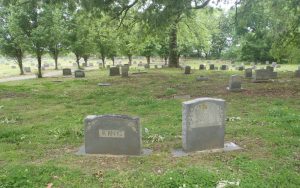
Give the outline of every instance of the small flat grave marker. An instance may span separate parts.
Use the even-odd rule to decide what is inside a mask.
[[[63,76],[67,76],[72,75],[72,73],[71,69],[67,68],[63,69]]]
[[[111,76],[120,76],[120,68],[118,67],[110,67],[109,70],[110,71],[109,74]]]

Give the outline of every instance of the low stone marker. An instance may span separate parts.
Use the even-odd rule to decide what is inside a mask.
[[[72,75],[71,69],[67,68],[66,68],[64,69],[63,70],[63,76],[67,76]]]
[[[110,67],[109,70],[110,71],[109,74],[111,76],[120,76],[120,71],[119,67]]]
[[[142,134],[141,129],[140,122],[139,118],[135,117],[131,117],[123,115],[101,115],[97,116],[93,115],[91,116],[87,116],[84,121],[85,125],[85,153],[90,154],[102,154],[125,155],[142,155]]]
[[[206,150],[211,149],[224,148],[225,116],[225,101],[221,99],[207,98],[199,98],[194,100],[183,102],[182,117],[182,134],[183,150],[187,152],[196,151]]]
[[[154,68],[157,69],[158,69],[158,65],[154,65]]]
[[[271,72],[275,71],[274,70],[274,67],[270,66],[267,66],[266,69],[267,70]]]
[[[145,64],[144,67],[145,69],[149,69],[150,67],[150,65],[149,64]]]
[[[191,74],[191,67],[189,66],[185,66],[185,67],[184,71],[185,69],[184,74]]]
[[[214,64],[210,64],[209,66],[209,70],[215,70],[215,68]]]
[[[206,70],[206,68],[204,64],[200,64],[199,69],[200,70]]]
[[[208,81],[210,79],[208,77],[200,76],[195,79],[198,81]]]
[[[16,66],[11,66],[12,69],[16,69]]]
[[[242,77],[238,75],[232,75],[230,78],[229,83],[229,87],[228,85],[227,90],[232,91],[241,91],[242,89],[241,85],[242,83]]]
[[[276,62],[272,62],[271,66],[275,68],[277,65],[277,63]]]
[[[243,71],[244,70],[244,66],[240,65],[242,66],[238,66],[237,68],[239,71]]]
[[[129,68],[128,64],[127,66],[125,65],[121,67],[121,76],[124,77],[128,77]]]
[[[27,73],[31,73],[31,68],[29,67],[24,67],[24,71]]]
[[[252,68],[248,68],[246,69],[245,70],[245,78],[252,78]]]
[[[222,65],[221,68],[221,70],[228,70],[228,66],[226,65]]]
[[[75,78],[84,78],[85,76],[85,72],[81,70],[76,70],[75,73]]]
[[[87,63],[82,63],[83,68],[84,67],[87,67]]]
[[[89,66],[92,67],[95,65],[93,63],[89,63]]]

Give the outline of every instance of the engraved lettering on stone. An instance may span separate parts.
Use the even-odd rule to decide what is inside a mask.
[[[205,127],[212,126],[222,126],[222,122],[223,116],[222,110],[220,106],[214,103],[207,102],[199,105],[197,105],[191,109],[191,124],[191,128]]]
[[[125,138],[125,131],[115,130],[105,130],[99,129],[99,137],[110,138]]]

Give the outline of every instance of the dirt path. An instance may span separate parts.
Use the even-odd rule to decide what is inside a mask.
[[[36,77],[37,76],[32,74],[30,75],[16,76],[4,78],[0,78],[0,83],[3,83],[13,81],[18,81],[31,79],[35,79]],[[56,71],[54,71],[48,72],[43,74],[43,77],[47,77],[60,76],[62,75],[62,71],[60,70]]]

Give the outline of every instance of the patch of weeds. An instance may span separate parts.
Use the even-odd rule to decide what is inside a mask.
[[[55,128],[57,129],[52,129],[48,131],[49,135],[50,135],[57,139],[68,138],[81,139],[83,136],[83,131],[82,129],[74,128]]]
[[[0,126],[1,124],[6,125],[11,125],[16,124],[19,119],[20,121],[20,118],[19,117],[13,118],[4,117],[0,117]]]
[[[127,104],[130,106],[135,106],[148,105],[152,105],[157,104],[157,101],[155,99],[151,98],[142,98],[136,97],[132,97],[127,100]]]
[[[158,134],[153,134],[155,135],[150,135],[145,138],[145,141],[148,143],[156,143],[163,142],[165,138],[162,136]]]
[[[167,96],[171,96],[177,94],[177,90],[174,88],[167,88],[165,92],[166,97]]]

